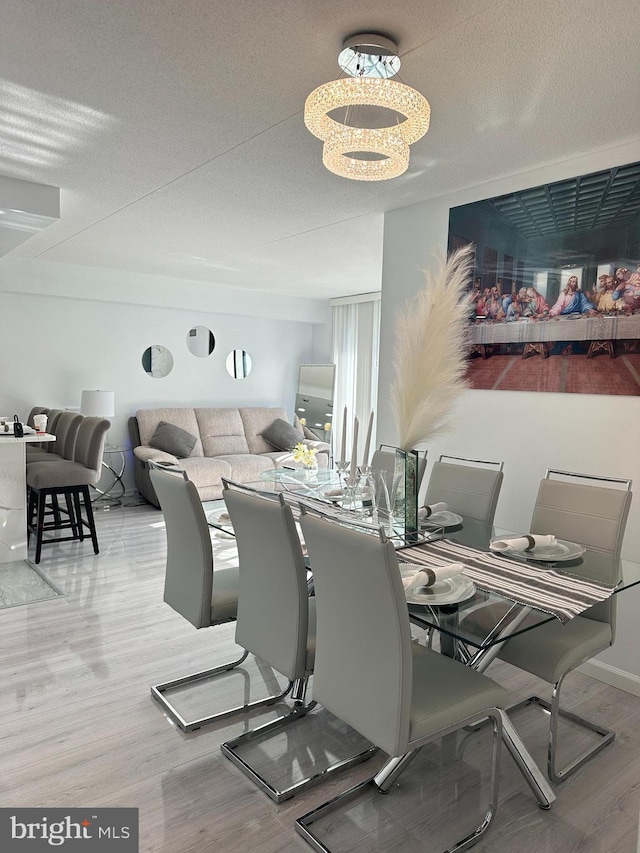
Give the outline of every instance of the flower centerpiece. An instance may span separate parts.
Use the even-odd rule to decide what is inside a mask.
[[[316,456],[317,452],[317,448],[306,445],[299,441],[294,447],[292,451],[293,457],[296,462],[302,463],[303,469],[313,473],[318,470],[318,464]]]

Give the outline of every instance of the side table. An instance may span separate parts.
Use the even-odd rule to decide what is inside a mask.
[[[91,487],[98,494],[92,500],[93,504],[102,500],[105,504],[104,508],[108,509],[112,506],[121,506],[125,491],[125,486],[123,482],[123,477],[126,466],[126,452],[131,448],[115,445],[105,444],[102,463],[103,475],[108,474],[106,487],[101,489],[99,483]]]

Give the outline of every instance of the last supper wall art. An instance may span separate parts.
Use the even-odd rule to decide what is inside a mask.
[[[640,163],[634,163],[461,206],[449,210],[449,252],[470,243],[475,247],[474,274],[470,283],[469,378],[472,388],[481,389],[625,395],[640,395]]]

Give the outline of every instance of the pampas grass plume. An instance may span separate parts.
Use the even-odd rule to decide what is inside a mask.
[[[465,376],[467,371],[468,335],[470,306],[468,288],[474,260],[474,247],[470,245],[457,250],[446,260],[441,257],[435,270],[425,273],[425,284],[421,291],[400,309],[396,318],[394,357],[395,377],[391,389],[391,403],[399,436],[399,448],[406,450],[413,448],[419,443],[452,430],[452,410],[459,397],[468,386]]]

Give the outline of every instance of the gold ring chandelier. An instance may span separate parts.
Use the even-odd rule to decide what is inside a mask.
[[[409,145],[421,138],[428,131],[430,119],[430,104],[420,93],[403,83],[389,79],[399,71],[400,63],[395,43],[382,36],[367,34],[354,36],[346,40],[339,58],[339,65],[348,76],[322,85],[309,94],[305,104],[304,120],[308,130],[324,142],[323,162],[327,169],[340,176],[356,180],[373,181],[393,178],[405,173],[409,163]],[[395,123],[382,127],[361,127],[349,122],[353,108],[369,108],[382,107],[394,112]],[[346,109],[345,121],[338,121],[329,114],[340,108]]]

